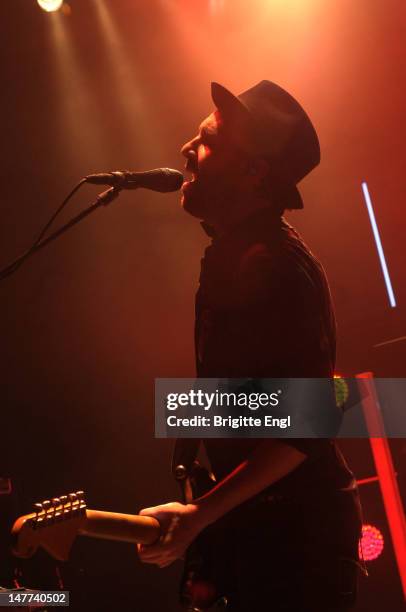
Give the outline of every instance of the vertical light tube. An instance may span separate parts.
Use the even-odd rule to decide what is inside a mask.
[[[362,189],[368,212],[374,236],[379,257],[384,278],[391,307],[396,307],[396,303],[394,294],[389,274],[381,241],[370,196],[367,184],[366,182],[362,182]]]

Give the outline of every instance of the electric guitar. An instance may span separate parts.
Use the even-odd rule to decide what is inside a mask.
[[[152,544],[160,538],[160,526],[158,521],[151,517],[93,510],[87,508],[83,491],[70,494],[35,504],[35,512],[18,518],[12,528],[12,550],[16,557],[27,558],[32,557],[40,546],[58,561],[67,561],[73,544],[77,536],[82,536],[133,543]],[[205,529],[190,546],[186,552],[184,570],[180,591],[181,602],[189,610],[206,610],[225,595],[229,567],[232,563],[232,558],[227,557],[231,541],[237,541],[239,536],[238,528],[230,527],[228,517],[225,522],[221,521]],[[214,484],[202,467],[194,473],[193,484],[202,491],[208,490]]]

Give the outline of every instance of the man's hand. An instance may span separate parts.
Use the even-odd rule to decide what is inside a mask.
[[[155,564],[162,568],[168,566],[176,560],[182,558],[186,549],[200,532],[206,525],[203,519],[201,510],[198,505],[192,504],[185,505],[177,502],[172,502],[166,504],[144,509],[140,511],[140,515],[153,517],[159,521],[161,528],[161,536],[157,543],[150,545],[138,545],[139,556],[142,562]]]

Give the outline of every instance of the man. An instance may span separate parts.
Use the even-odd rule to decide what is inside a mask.
[[[332,377],[335,363],[335,323],[328,286],[323,269],[292,227],[281,217],[285,209],[304,208],[296,184],[320,162],[319,140],[308,116],[296,100],[273,82],[263,81],[237,97],[218,84],[212,83],[212,97],[217,109],[200,125],[198,135],[181,148],[193,180],[183,183],[183,209],[203,221],[202,226],[213,239],[204,256],[196,305],[196,356],[198,377],[261,378],[281,377]],[[227,610],[261,610],[307,612],[346,610],[355,600],[358,545],[361,523],[355,480],[334,443],[326,439],[255,439],[203,440],[217,484],[210,491],[187,504],[173,502],[141,511],[159,519],[164,534],[156,545],[139,547],[140,560],[163,567],[184,556],[186,550],[201,532],[223,520],[223,525],[237,521],[239,536],[227,561]],[[250,527],[238,517],[238,508],[245,507]]]

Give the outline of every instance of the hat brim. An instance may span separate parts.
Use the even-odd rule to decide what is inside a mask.
[[[239,112],[247,118],[249,117],[249,110],[238,97],[237,97],[223,86],[216,82],[211,82],[211,95],[214,103],[218,110],[226,115],[233,113]]]
[[[291,210],[302,209],[304,208],[303,200],[297,186],[294,185],[286,189],[282,195],[281,199],[281,203],[283,203],[285,209]]]

